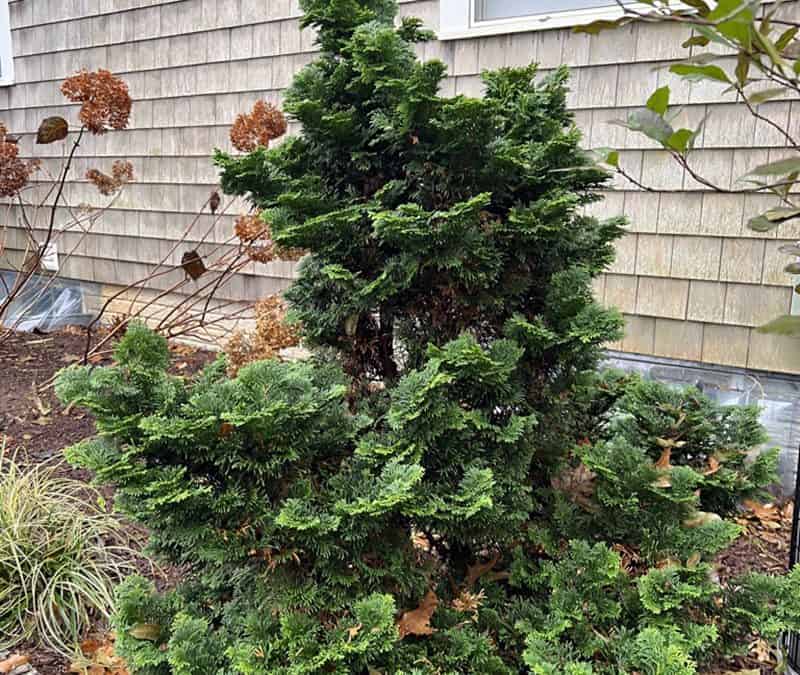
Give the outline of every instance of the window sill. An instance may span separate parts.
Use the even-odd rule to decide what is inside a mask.
[[[599,20],[613,20],[623,16],[623,10],[616,6],[557,12],[492,21],[478,22],[471,21],[472,3],[468,0],[441,0],[440,30],[437,38],[442,41],[525,32],[575,27]],[[637,6],[635,3],[632,8],[653,9],[643,5]]]

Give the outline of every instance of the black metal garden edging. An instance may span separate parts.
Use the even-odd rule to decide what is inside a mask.
[[[800,449],[798,452],[798,461],[796,469],[796,474],[794,498],[794,505],[792,513],[792,527],[789,558],[790,568],[797,564],[800,551],[800,510],[798,503],[800,500]],[[784,642],[786,651],[786,661],[790,669],[796,673],[800,673],[800,634],[796,633],[787,633],[784,638]]]

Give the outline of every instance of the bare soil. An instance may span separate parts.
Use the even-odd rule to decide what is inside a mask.
[[[54,376],[60,369],[81,361],[85,348],[85,334],[80,328],[68,328],[62,331],[45,335],[26,333],[13,334],[8,340],[0,343],[0,448],[5,439],[6,453],[13,453],[21,466],[47,463],[56,465],[58,474],[87,482],[91,479],[89,472],[71,467],[63,459],[63,449],[95,434],[94,420],[85,410],[63,406],[55,396],[52,384]],[[57,654],[33,645],[19,645],[13,652],[25,654],[41,675],[61,675],[69,672],[69,663]],[[214,354],[183,345],[172,345],[174,374],[190,376],[214,358]],[[178,570],[160,568],[156,574],[158,586],[173,584]],[[92,360],[92,365],[109,365],[111,357]],[[107,501],[113,504],[113,495],[109,489],[102,489]],[[150,565],[141,564],[142,572],[154,574]]]

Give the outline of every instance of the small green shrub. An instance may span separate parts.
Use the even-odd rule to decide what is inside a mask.
[[[314,358],[302,363],[255,362],[228,378],[223,358],[191,381],[167,374],[167,343],[140,326],[130,326],[109,368],[70,368],[58,378],[58,395],[95,413],[100,436],[68,449],[68,458],[117,488],[116,505],[151,530],[151,550],[188,570],[181,586],[166,594],[136,576],[120,586],[115,620],[119,649],[137,675],[346,675],[506,675],[531,673],[688,675],[709,659],[743,649],[756,631],[768,637],[797,621],[799,577],[751,576],[723,587],[709,572],[713,557],[740,534],[730,516],[740,498],[755,497],[774,479],[775,454],[755,449],[764,439],[753,410],[722,409],[693,389],[679,391],[619,374],[593,375],[604,343],[619,338],[620,315],[597,305],[590,285],[613,258],[613,242],[623,231],[621,220],[600,221],[586,213],[607,177],[588,161],[566,101],[566,69],[541,77],[535,66],[484,73],[485,97],[440,96],[445,64],[415,59],[415,44],[431,38],[413,18],[398,22],[394,0],[301,0],[304,25],[317,28],[322,54],[298,73],[283,102],[287,112],[304,130],[280,145],[241,156],[217,155],[225,190],[247,197],[260,212],[276,246],[308,250],[286,296]]]
[[[23,468],[0,448],[0,647],[9,647],[23,640],[38,641],[67,656],[73,657],[79,654],[78,645],[88,630],[98,622],[109,618],[113,608],[114,586],[134,569],[131,560],[132,551],[120,543],[128,540],[119,520],[108,513],[102,505],[100,495],[80,481],[58,477],[53,467],[41,466]]]

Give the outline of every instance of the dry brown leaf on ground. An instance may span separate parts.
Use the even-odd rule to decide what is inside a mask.
[[[29,659],[27,655],[17,654],[13,654],[6,659],[0,662],[0,673],[5,674],[9,674],[12,670],[28,663]]]
[[[429,590],[422,600],[418,608],[404,612],[397,624],[398,631],[401,639],[409,635],[415,635],[419,636],[430,635],[436,630],[430,626],[431,619],[439,603],[438,597],[433,590]]]
[[[81,643],[81,651],[85,659],[71,663],[70,672],[85,675],[130,675],[124,660],[115,654],[114,639],[113,634],[88,638]]]
[[[760,504],[752,500],[744,500],[743,504],[746,508],[759,522],[761,526],[771,529],[776,529],[780,527],[780,523],[782,519],[782,514],[780,509],[774,504]],[[751,514],[746,512],[745,517]]]

